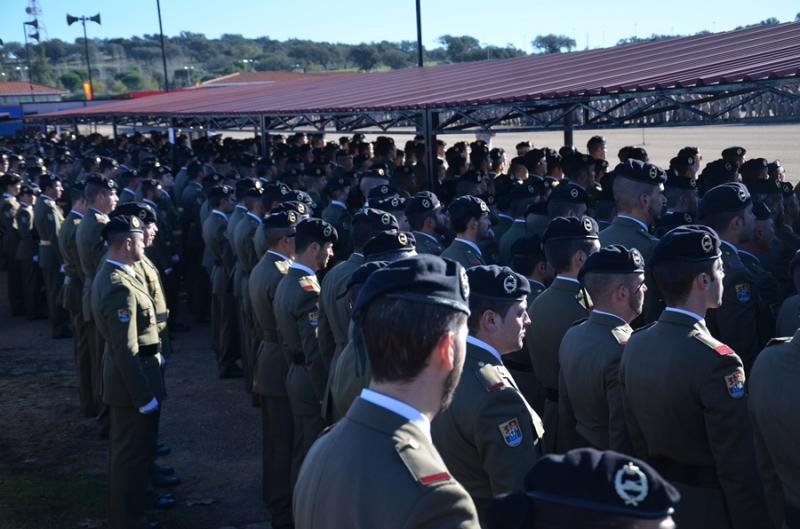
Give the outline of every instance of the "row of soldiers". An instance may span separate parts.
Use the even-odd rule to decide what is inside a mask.
[[[714,228],[730,253],[725,272],[726,301],[708,315],[712,332],[740,354],[748,370],[759,349],[774,332],[774,320],[785,294],[779,285],[774,303],[768,306],[756,281],[770,274],[751,275],[734,264],[742,246],[753,240],[758,221],[790,235],[792,196],[764,160],[757,175],[741,171],[763,212],[760,220],[751,219],[752,198],[742,184],[712,185],[699,202],[697,182],[738,181],[739,165],[750,168],[741,148],[726,149],[721,163],[710,162],[698,178],[700,152],[689,147],[678,153],[669,174],[648,162],[642,149],[629,149],[623,162],[606,175],[599,160],[564,148],[561,154],[532,150],[511,162],[509,175],[484,169],[505,169],[504,161],[497,165],[497,151],[478,143],[454,146],[445,153],[452,161],[454,152],[471,163],[467,171],[443,176],[433,189],[458,195],[445,207],[433,191],[407,192],[422,184],[395,162],[385,144],[375,149],[386,155],[355,176],[339,165],[313,165],[279,171],[273,160],[263,160],[260,178],[222,176],[198,159],[187,164],[172,182],[171,171],[155,163],[144,163],[138,172],[118,171],[124,195],[153,203],[154,225],[166,221],[171,206],[177,208],[177,230],[161,229],[162,234],[179,236],[178,250],[157,266],[163,284],[175,264],[184,263],[190,294],[201,300],[204,280],[211,288],[213,339],[221,376],[238,376],[241,365],[247,390],[254,393],[263,413],[265,497],[275,527],[292,524],[291,491],[307,451],[325,425],[344,416],[372,376],[372,363],[351,333],[351,307],[370,274],[387,262],[422,253],[439,254],[476,270],[472,299],[496,299],[524,293],[527,305],[515,314],[516,324],[500,328],[489,316],[504,322],[509,312],[479,305],[475,311],[488,321],[470,323],[471,347],[505,356],[499,364],[480,359],[474,369],[485,391],[463,390],[471,395],[513,388],[513,412],[493,410],[507,419],[489,427],[474,411],[478,404],[467,400],[452,428],[461,433],[463,420],[500,458],[483,463],[506,477],[501,479],[474,470],[475,461],[468,442],[463,452],[436,438],[439,427],[434,423],[434,442],[459,482],[466,487],[482,514],[492,495],[520,487],[519,470],[526,470],[542,453],[565,450],[583,444],[632,452],[633,448],[604,441],[603,428],[618,431],[620,423],[597,425],[581,416],[579,395],[568,394],[559,348],[567,329],[604,295],[576,278],[597,247],[620,244],[619,255],[637,249],[640,263],[650,262],[657,240],[650,229],[689,224],[698,216]],[[635,287],[626,302],[643,304],[621,315],[636,326],[656,320],[668,298],[650,275]],[[777,273],[785,266],[792,238],[775,245],[774,236],[753,252],[756,259],[780,247],[772,265]],[[531,446],[536,447],[516,465],[503,460],[502,449]],[[576,374],[575,385],[587,392],[599,372]],[[492,261],[511,265],[521,276],[480,268]],[[558,179],[546,167],[548,153],[562,170]],[[728,390],[736,393],[745,380],[736,373]],[[588,211],[608,227],[599,233],[595,220],[583,217]],[[584,398],[601,409],[604,403],[594,395]],[[493,331],[503,343],[483,340]],[[92,194],[78,185],[74,196]],[[318,149],[306,149],[317,162]],[[341,262],[327,270],[330,259]]]

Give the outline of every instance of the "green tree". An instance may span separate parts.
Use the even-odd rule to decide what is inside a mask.
[[[437,40],[444,46],[447,59],[452,62],[463,62],[485,58],[485,54],[481,48],[479,41],[473,37],[469,36],[459,36],[443,35]]]
[[[568,52],[576,47],[576,40],[564,35],[546,34],[548,35],[538,35],[532,42],[532,46],[541,53],[547,54],[552,53],[561,53],[565,48]]]
[[[360,70],[368,71],[374,68],[378,63],[379,57],[377,52],[374,47],[366,44],[361,44],[351,49],[349,53],[349,58],[358,66]]]
[[[77,70],[71,70],[60,76],[59,81],[63,87],[71,92],[77,92],[81,90],[83,81],[87,79],[86,72]]]
[[[137,90],[141,90],[143,87],[144,80],[141,73],[134,71],[126,71],[118,73],[114,77],[115,80],[122,84],[127,92]]]

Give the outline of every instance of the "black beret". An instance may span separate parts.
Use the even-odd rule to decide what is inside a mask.
[[[301,202],[295,201],[286,201],[280,203],[270,210],[270,213],[285,211],[293,211],[298,214],[302,218],[308,218],[311,213],[310,208],[305,204]]]
[[[285,230],[290,233],[295,233],[298,223],[302,220],[302,216],[296,212],[291,210],[283,211],[272,212],[268,214],[263,218],[262,223],[266,230]]]
[[[585,275],[589,273],[606,273],[621,274],[642,273],[646,270],[644,260],[640,252],[635,248],[629,249],[621,245],[614,244],[603,248],[588,257],[581,268],[578,275],[578,280],[582,282]]]
[[[4,187],[18,184],[22,182],[21,176],[16,173],[11,172],[5,173],[2,177],[2,184]]]
[[[683,166],[687,167],[693,164],[698,160],[699,156],[699,151],[697,147],[683,147],[678,153],[675,158],[677,162]]]
[[[506,266],[490,265],[479,265],[467,269],[467,277],[471,286],[470,301],[474,296],[506,300],[522,300],[527,298],[531,291],[529,283],[527,279]]]
[[[615,167],[614,172],[616,177],[624,177],[636,181],[656,185],[666,183],[667,176],[665,171],[659,167],[648,162],[643,162],[634,158],[629,158]]]
[[[492,148],[489,153],[490,160],[494,163],[499,163],[505,155],[504,149],[500,148]]]
[[[566,181],[554,187],[547,201],[557,201],[581,204],[588,204],[588,192],[580,186],[571,182]]]
[[[737,158],[744,156],[747,150],[742,147],[735,146],[733,147],[729,147],[722,150],[721,155],[722,159],[728,161],[735,162]]]
[[[794,188],[790,182],[782,181],[781,182],[782,194],[784,199],[789,198],[795,194],[794,192]]]
[[[735,163],[721,159],[710,162],[706,165],[700,175],[698,183],[701,194],[720,184],[737,180],[738,170]]]
[[[746,184],[748,191],[752,194],[782,194],[782,189],[781,182],[771,179],[766,179],[758,178],[749,180]]]
[[[243,197],[248,198],[252,198],[259,199],[261,198],[263,194],[263,190],[259,187],[252,187],[246,190]]]
[[[283,201],[295,201],[300,202],[304,204],[309,208],[314,209],[316,205],[311,196],[307,192],[299,190],[289,190],[283,197]]]
[[[699,204],[698,213],[699,218],[702,219],[710,215],[722,213],[731,213],[743,210],[752,202],[750,194],[744,184],[737,182],[727,182],[712,188],[705,193]]]
[[[540,459],[525,477],[524,487],[528,496],[534,499],[538,509],[540,502],[550,503],[625,516],[637,519],[659,519],[671,515],[680,499],[680,495],[676,488],[658,474],[650,465],[636,458],[612,451],[601,451],[591,448],[579,448],[562,455],[547,455]]]
[[[396,217],[390,213],[385,211],[373,208],[365,208],[355,213],[352,223],[354,225],[365,223],[369,224],[374,229],[383,231],[384,230],[399,230],[399,225]]]
[[[697,181],[693,178],[679,175],[674,171],[669,171],[665,183],[665,188],[689,190],[697,190]]]
[[[369,239],[364,246],[363,251],[366,260],[370,261],[395,260],[399,257],[405,257],[408,252],[415,251],[416,241],[412,233],[394,230],[380,232]]]
[[[162,188],[160,181],[155,179],[143,179],[141,182],[141,191],[144,196],[147,193],[152,190],[161,190]]]
[[[297,224],[296,229],[296,234],[309,237],[314,240],[324,243],[330,242],[335,244],[338,240],[338,234],[336,229],[329,223],[319,218],[306,218]]]
[[[542,242],[546,243],[550,241],[576,239],[599,239],[598,230],[598,226],[595,220],[587,216],[579,217],[556,217],[550,221],[543,235]]]
[[[688,224],[694,224],[696,220],[692,214],[688,212],[676,211],[672,211],[662,215],[656,220],[655,231],[655,236],[660,237],[667,232],[676,227]]]
[[[203,178],[201,182],[204,188],[209,188],[219,184],[223,181],[223,177],[218,173],[214,172],[214,173],[208,175]]]
[[[543,150],[539,149],[532,149],[524,154],[523,157],[526,166],[530,171],[537,166],[541,162],[546,160],[546,154]]]
[[[82,182],[76,182],[70,186],[69,191],[70,201],[74,202],[84,198],[84,194],[85,186]]]
[[[465,195],[456,198],[449,206],[448,211],[451,219],[462,219],[466,221],[472,218],[479,218],[489,213],[489,209],[486,203],[481,199],[477,197],[469,195]]]
[[[545,188],[543,178],[533,176],[526,181],[518,183],[513,183],[506,193],[512,201],[533,199],[545,193]]]
[[[526,235],[518,238],[511,244],[511,256],[531,257],[533,258],[540,257],[544,257],[544,253],[540,236],[536,234]]]
[[[233,190],[230,186],[226,185],[218,185],[211,188],[208,193],[207,196],[209,200],[219,198],[229,198],[233,194]]]
[[[116,190],[118,185],[112,180],[103,176],[97,175],[92,175],[87,178],[85,182],[87,186],[90,185],[98,187],[102,189],[111,190]]]
[[[31,194],[30,195],[38,196],[41,192],[40,187],[35,183],[27,181],[22,183],[20,194],[25,195]]]
[[[398,190],[395,188],[386,184],[373,187],[368,194],[368,199],[372,200],[377,199],[393,196],[398,194]]]
[[[406,215],[433,211],[441,207],[441,203],[435,193],[428,191],[420,191],[406,201]]]
[[[567,175],[571,176],[587,168],[593,171],[594,165],[594,158],[589,155],[574,151],[570,152],[566,151],[561,154],[563,158],[562,165],[564,171]]]
[[[327,180],[326,187],[327,192],[331,193],[344,190],[351,186],[351,180],[343,176],[339,176],[337,177],[333,177]]]
[[[740,166],[739,171],[743,179],[754,179],[759,177],[760,175],[768,173],[768,161],[763,158],[753,158],[746,161]]]
[[[720,257],[720,240],[716,232],[711,227],[695,224],[691,224],[674,228],[665,234],[655,246],[651,260],[650,267],[663,262],[678,261],[699,262],[713,260]]]
[[[389,179],[389,175],[381,166],[380,168],[371,169],[367,171],[360,172],[356,175],[358,179],[367,178]]]
[[[785,170],[782,165],[780,160],[776,160],[768,164],[768,173],[771,178],[776,179],[781,175],[785,173]]]
[[[257,187],[255,179],[249,178],[242,178],[238,180],[234,184],[237,195],[243,196],[246,191],[252,188]]]
[[[62,182],[61,177],[50,172],[46,172],[39,176],[38,183],[41,189],[45,189],[52,186],[58,182]]]
[[[139,178],[139,174],[136,170],[132,169],[128,169],[119,174],[118,178],[127,183],[137,178]]]
[[[424,254],[397,261],[384,268],[374,271],[363,286],[353,307],[353,318],[355,322],[361,322],[370,303],[381,297],[403,299],[420,303],[445,306],[469,315],[469,284],[464,268],[455,261],[428,254]]]
[[[110,235],[120,233],[143,233],[143,221],[136,215],[115,215],[110,217],[109,221],[105,225],[102,231],[102,235],[107,241]]]
[[[307,176],[316,177],[320,178],[325,176],[326,172],[324,166],[317,165],[313,165],[305,169],[304,174]]]
[[[140,220],[146,224],[154,223],[157,222],[157,215],[151,206],[143,202],[129,202],[122,204],[118,204],[116,208],[110,213],[109,217],[120,216],[137,216]]]
[[[347,291],[351,289],[355,286],[364,284],[374,271],[384,268],[390,264],[386,261],[371,261],[363,264],[356,269],[352,274],[347,283],[346,287]]]
[[[755,201],[753,204],[753,213],[757,221],[758,220],[770,220],[772,217],[772,212],[768,206],[764,203],[760,201]]]
[[[281,201],[290,191],[289,187],[282,183],[278,182],[279,183],[270,183],[264,186],[263,189],[262,201],[269,203],[276,201]]]
[[[378,199],[371,199],[370,206],[385,211],[398,211],[402,210],[405,211],[407,199],[398,195],[391,196]]]

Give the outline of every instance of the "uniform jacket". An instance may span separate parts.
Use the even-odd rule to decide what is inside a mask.
[[[2,250],[7,257],[11,259],[15,259],[16,248],[19,238],[17,231],[16,220],[16,214],[20,204],[16,198],[11,196],[3,196],[2,202],[0,202],[0,230],[2,236],[0,240],[2,243]]]
[[[34,214],[34,222],[39,239],[39,246],[38,250],[39,260],[39,266],[44,269],[60,268],[62,263],[62,258],[58,243],[58,237],[64,218],[63,212],[53,199],[49,198],[41,194],[33,208]]]
[[[437,236],[436,237],[426,233],[418,231],[414,231],[416,242],[416,252],[422,254],[422,253],[435,255],[439,255],[443,252],[444,248]]]
[[[623,349],[633,331],[631,327],[619,318],[593,311],[587,320],[570,328],[562,340],[559,352],[560,375],[559,382],[559,427],[563,429],[558,436],[560,453],[587,444],[601,450],[613,450],[624,453],[632,453],[625,423],[623,399],[619,378],[619,366]],[[582,438],[583,443],[576,440],[576,433]]]
[[[225,234],[228,226],[228,220],[217,213],[212,213],[205,221],[203,227],[203,235],[205,246],[211,257],[213,263],[211,277],[212,294],[219,295],[230,292],[231,284],[230,277],[234,264],[233,254]]]
[[[321,353],[328,362],[343,349],[349,340],[348,332],[351,316],[351,308],[346,292],[347,285],[352,275],[365,261],[363,254],[353,252],[347,260],[336,265],[326,273],[321,284],[320,303],[320,319],[318,331]]]
[[[540,439],[544,431],[540,418],[530,407],[518,389],[514,380],[500,361],[488,351],[468,342],[462,375],[450,406],[435,418],[432,425],[434,443],[454,478],[463,485],[473,499],[481,515],[488,501],[496,495],[523,489],[524,476],[542,455]]]
[[[795,294],[784,301],[777,316],[776,331],[776,337],[782,337],[793,336],[800,326],[800,294]]]
[[[20,203],[20,207],[16,211],[15,223],[17,228],[18,241],[16,247],[16,259],[24,261],[32,261],[34,256],[38,256],[38,236],[35,230],[34,222],[33,207],[24,203]]]
[[[155,398],[161,401],[165,395],[159,363],[160,356],[140,356],[140,349],[145,346],[157,346],[159,342],[155,308],[144,278],[135,278],[118,266],[105,261],[98,270],[92,288],[92,305],[97,328],[107,343],[103,358],[103,401],[109,405],[142,407]]]
[[[703,509],[687,508],[679,511],[676,520],[680,527],[710,527],[757,528],[769,526],[763,491],[754,461],[753,432],[748,418],[745,373],[741,359],[729,346],[715,339],[704,325],[690,316],[665,310],[657,322],[634,333],[623,351],[620,372],[625,408],[625,418],[636,455],[651,463],[668,479],[676,483],[682,495],[682,505],[703,505]],[[701,474],[717,474],[714,483],[699,487],[683,474]],[[676,467],[689,470],[673,475]]]
[[[102,231],[109,218],[105,215],[93,209],[87,209],[86,213],[78,226],[76,234],[76,242],[83,278],[83,313],[86,321],[91,321],[93,312],[91,305],[92,298],[91,293],[93,279],[96,271],[99,266],[106,251],[106,246],[102,236]]]
[[[83,279],[76,243],[77,229],[83,217],[75,211],[71,211],[62,224],[58,237],[59,248],[63,259],[65,276],[64,280],[63,305],[66,310],[73,314],[80,313],[82,309]]]
[[[800,437],[800,409],[796,406],[800,399],[800,385],[797,378],[800,373],[800,333],[795,333],[794,337],[776,339],[758,355],[749,378],[749,411],[755,434],[755,446],[760,473],[763,480],[771,516],[775,527],[781,527],[786,517],[787,526],[791,527],[789,518],[797,516],[800,508],[800,457],[797,450],[797,441]],[[796,511],[787,518],[784,511],[784,503]]]
[[[465,268],[469,268],[473,266],[487,264],[481,254],[476,251],[470,246],[459,240],[455,240],[441,253],[441,257],[448,258],[457,262]]]
[[[526,235],[527,233],[527,227],[524,220],[514,220],[510,227],[505,232],[501,238],[497,239],[499,242],[499,247],[500,263],[506,265],[510,265],[512,257],[511,252],[511,248],[513,244],[517,239]]]
[[[251,273],[248,284],[254,324],[259,332],[260,344],[253,377],[253,392],[268,397],[286,397],[285,381],[288,370],[288,365],[280,343],[274,308],[274,301],[278,285],[289,269],[290,262],[273,253],[266,252]]]
[[[467,492],[451,476],[429,438],[406,418],[361,399],[357,399],[344,418],[325,434],[312,446],[301,469],[293,497],[293,508],[296,529],[371,529],[378,528],[475,529],[479,527],[474,506]]]

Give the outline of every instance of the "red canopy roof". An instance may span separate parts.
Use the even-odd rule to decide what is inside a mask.
[[[758,26],[740,30],[562,54],[541,55],[345,76],[317,76],[267,85],[232,86],[191,90],[41,115],[45,118],[99,115],[171,115],[175,116],[220,115],[292,114],[312,112],[348,112],[450,107],[490,104],[668,88],[687,88],[709,85],[794,77],[800,76],[800,22]]]

